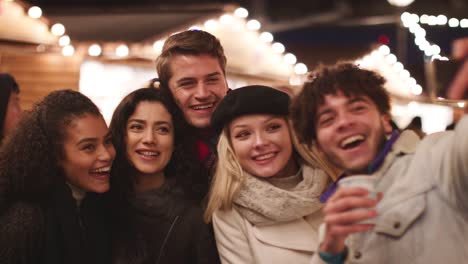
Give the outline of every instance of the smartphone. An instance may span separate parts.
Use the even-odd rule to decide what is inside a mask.
[[[463,64],[464,60],[458,60],[452,59],[447,61],[437,60],[432,61],[433,67],[433,83],[436,97],[440,97],[447,98],[447,92],[450,85],[454,79],[455,76],[460,69]],[[464,97],[466,99],[466,93]]]

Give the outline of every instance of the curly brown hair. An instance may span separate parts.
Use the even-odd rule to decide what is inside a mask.
[[[35,202],[43,201],[49,194],[54,185],[65,181],[62,168],[58,165],[63,153],[63,143],[65,136],[66,127],[74,120],[86,114],[101,116],[98,107],[88,98],[79,92],[71,90],[60,90],[51,93],[33,107],[32,111],[23,115],[14,134],[5,141],[0,151],[0,209],[11,202],[18,200],[25,200]]]
[[[335,95],[340,91],[347,97],[361,96],[363,95],[369,97],[376,105],[380,113],[385,114],[389,114],[390,110],[390,99],[389,95],[383,86],[386,80],[376,72],[360,68],[355,64],[348,62],[340,62],[330,66],[322,65],[315,71],[309,75],[309,80],[304,84],[303,88],[296,98],[293,99],[291,106],[290,113],[294,128],[301,143],[311,144],[316,138],[316,130],[317,114],[318,108],[323,104],[326,95]]]

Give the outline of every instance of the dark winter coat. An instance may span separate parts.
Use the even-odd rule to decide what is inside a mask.
[[[106,227],[105,218],[101,215],[105,211],[97,195],[88,194],[79,208],[72,197],[70,188],[64,184],[56,189],[50,197],[43,202],[33,201],[17,201],[12,204],[4,211],[0,213],[0,257],[1,263],[8,264],[12,263],[19,264],[55,264],[110,263],[111,258],[109,234]]]
[[[114,255],[114,264],[144,263],[159,264],[171,263],[176,264],[180,263],[195,264],[207,263],[212,264],[219,263],[219,258],[211,226],[204,223],[200,206],[184,199],[178,192],[166,185],[161,188],[140,194],[133,199],[131,213],[135,216],[134,229],[134,239],[127,239],[117,238],[115,242]]]

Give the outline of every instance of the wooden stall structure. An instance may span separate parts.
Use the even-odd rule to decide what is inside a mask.
[[[79,72],[81,59],[77,57],[65,57],[60,53],[56,51],[58,45],[56,36],[52,35],[49,30],[49,21],[44,18],[33,19],[26,12],[30,6],[27,3],[19,1],[0,1],[0,72],[7,72],[13,75],[19,84],[21,92],[21,102],[23,109],[30,109],[33,104],[52,91],[59,89],[67,88],[75,90],[79,89],[79,80],[80,76]]]

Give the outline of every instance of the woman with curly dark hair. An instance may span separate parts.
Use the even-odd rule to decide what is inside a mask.
[[[103,204],[100,198],[100,194],[108,191],[110,170],[115,153],[109,132],[103,118],[95,104],[89,98],[71,89],[52,92],[36,105],[30,113],[25,114],[19,124],[15,133],[5,141],[0,154],[0,258],[2,263],[110,263],[110,242],[103,213]]]
[[[175,111],[175,107],[159,90],[152,88],[142,88],[127,95],[118,106],[113,115],[110,127],[116,152],[116,158],[111,171],[111,188],[110,195],[113,208],[113,230],[114,240],[113,259],[115,263],[218,263],[219,259],[210,226],[203,222],[199,191],[201,170],[184,149],[185,133],[181,120]]]

